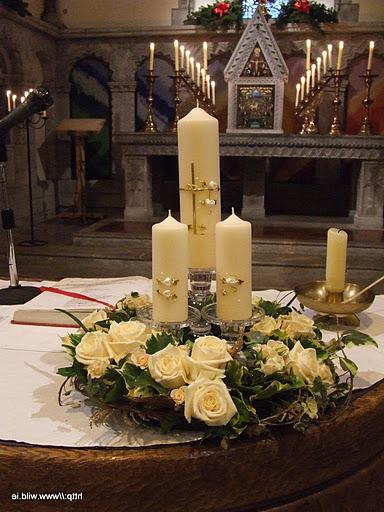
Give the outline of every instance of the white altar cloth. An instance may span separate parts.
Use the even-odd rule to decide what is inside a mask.
[[[90,427],[89,420],[91,413],[90,407],[84,403],[84,397],[74,391],[66,400],[66,405],[60,407],[57,400],[58,391],[64,378],[56,374],[57,368],[71,364],[69,358],[61,349],[59,336],[72,331],[66,328],[14,325],[10,323],[14,310],[21,306],[0,306],[0,359],[1,363],[0,380],[0,440],[21,442],[40,445],[74,447],[125,446],[133,447],[186,442],[200,438],[195,433],[173,433],[169,436],[160,434],[158,430],[137,426],[116,431],[106,426]],[[384,296],[377,296],[371,307],[365,312],[359,315],[361,322],[360,330],[369,334],[380,344],[378,349],[371,346],[350,348],[346,350],[348,356],[355,361],[359,368],[354,387],[367,387],[384,378]],[[67,280],[60,282],[60,286],[84,293],[87,289],[89,295],[115,303],[123,294],[133,291],[144,293],[151,293],[151,282],[148,278],[135,277],[124,280]],[[259,296],[271,300],[284,296],[286,292],[278,292],[274,289],[254,292]],[[65,299],[60,296],[50,297],[46,295],[51,307],[63,307]],[[116,289],[116,294],[103,295],[107,284],[112,282]],[[325,331],[323,339],[331,339],[334,333]],[[7,286],[6,282],[0,280],[0,288]],[[34,299],[25,306],[33,307]],[[38,283],[49,286],[53,283]],[[305,312],[309,315],[314,313],[310,311]]]

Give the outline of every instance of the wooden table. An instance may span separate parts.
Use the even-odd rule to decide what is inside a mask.
[[[140,449],[71,449],[30,446],[13,443],[0,443],[0,509],[6,511],[57,511],[108,512],[298,512],[380,512],[384,506],[384,379],[367,391],[357,393],[352,404],[329,422],[313,426],[304,434],[286,430],[276,432],[274,436],[232,442],[226,452],[213,441],[188,445],[169,446]],[[17,492],[83,492],[83,501],[10,501],[11,494]]]

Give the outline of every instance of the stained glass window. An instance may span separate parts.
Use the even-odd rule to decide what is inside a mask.
[[[244,19],[250,19],[253,15],[256,8],[258,4],[258,0],[243,0],[243,6],[244,16],[243,14]],[[286,2],[286,0],[268,0],[267,4],[268,12],[272,18],[276,18],[279,13],[282,4]]]

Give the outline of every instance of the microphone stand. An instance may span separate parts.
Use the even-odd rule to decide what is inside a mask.
[[[6,162],[0,162],[0,177],[1,193],[4,207],[1,211],[2,227],[7,232],[8,248],[8,259],[10,282],[9,288],[4,289],[0,289],[0,305],[8,305],[23,304],[41,293],[39,288],[30,286],[21,286],[19,282],[17,270],[14,244],[13,239],[13,230],[15,226],[14,214],[12,209],[9,207],[7,190],[6,185]]]

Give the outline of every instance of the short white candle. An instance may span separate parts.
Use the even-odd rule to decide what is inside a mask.
[[[201,69],[201,89],[203,94],[205,94],[206,88],[206,71],[203,67],[203,69]]]
[[[210,99],[211,88],[210,87],[210,76],[208,73],[206,76],[206,90],[207,98]]]
[[[180,65],[181,69],[184,69],[184,62],[185,48],[182,44],[180,47]]]
[[[190,57],[190,72],[192,81],[196,80],[195,79],[195,74],[194,61],[194,57]]]
[[[252,239],[251,224],[239,218],[232,209],[232,214],[225,220],[216,224],[216,286],[217,308],[216,313],[219,319],[226,320],[244,320],[250,318],[252,313]]]
[[[312,64],[311,67],[311,86],[314,90],[315,87],[316,79],[316,64]]]
[[[322,53],[323,70],[323,72],[324,76],[327,72],[327,51],[325,50],[323,50]]]
[[[346,232],[336,228],[329,228],[327,236],[327,245],[326,268],[326,289],[330,292],[343,292],[345,285],[346,262],[347,252],[347,246],[348,236]]]
[[[154,56],[155,44],[156,43],[152,42],[150,44],[150,50],[149,67],[149,71],[153,71],[154,67]]]
[[[311,74],[311,70],[309,68],[306,72],[306,94],[309,95],[310,91]]]
[[[12,96],[12,109],[15,109],[16,107],[17,96],[18,95],[14,94]]]
[[[316,60],[317,75],[317,79],[319,83],[321,79],[321,57],[317,57]]]
[[[12,92],[11,90],[7,90],[6,92],[7,100],[7,108],[8,112],[10,112],[12,108],[11,107],[11,98]]]
[[[333,46],[332,44],[328,44],[327,46],[328,58],[328,65],[329,69],[332,69],[333,67],[332,56],[332,52]]]
[[[300,93],[300,83],[297,83],[296,86],[296,94],[295,103],[295,107],[297,107],[299,103]]]
[[[175,62],[175,71],[179,71],[179,44],[178,40],[175,40],[174,43]]]
[[[201,79],[201,65],[198,61],[196,64],[196,78],[197,87],[200,87]]]
[[[302,76],[300,80],[301,82],[301,87],[300,92],[301,90],[301,95],[300,97],[301,101],[304,101],[305,95],[305,86],[306,80],[305,76]]]
[[[169,213],[168,217],[160,223],[153,225],[152,230],[152,270],[153,292],[153,320],[160,322],[181,322],[186,321],[188,314],[188,230],[186,225],[179,222],[175,219]]]
[[[372,70],[372,66],[373,54],[375,44],[374,41],[370,41],[369,44],[369,50],[368,57],[367,70]]]
[[[306,41],[306,70],[310,69],[311,63],[311,41],[312,40],[308,39]]]
[[[203,67],[207,72],[208,68],[208,44],[205,40],[203,43]]]
[[[186,70],[186,74],[189,75],[190,73],[190,50],[186,50],[185,54]]]
[[[220,193],[219,142],[219,133],[218,120],[200,108],[196,107],[180,120],[177,126],[179,167],[180,211],[181,221],[189,226],[189,246],[190,268],[215,268],[215,225],[221,218]],[[202,188],[203,183],[210,189],[195,193],[190,191],[192,187]]]
[[[211,83],[211,96],[212,104],[215,105],[216,103],[215,86],[215,81],[212,80]]]
[[[342,57],[344,45],[344,43],[343,41],[339,41],[338,56],[337,62],[337,66],[336,69],[339,70],[341,69]]]

